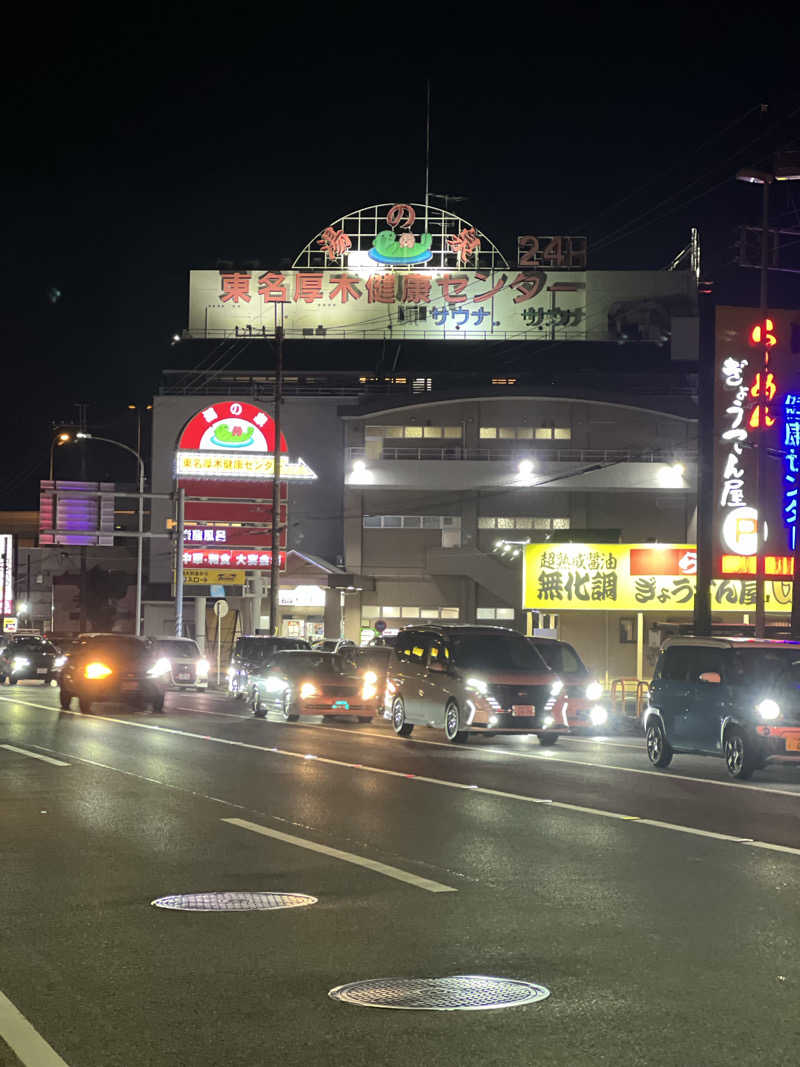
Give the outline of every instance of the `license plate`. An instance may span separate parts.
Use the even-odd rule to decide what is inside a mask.
[[[124,691],[133,691],[138,690],[139,686],[138,682],[121,682],[121,689]]]
[[[785,747],[787,751],[795,751],[800,752],[800,735],[796,736],[787,736],[785,742]]]
[[[349,711],[349,703],[343,700],[339,700],[334,702],[333,707],[336,708],[341,708]]]
[[[517,716],[531,716],[535,714],[535,709],[533,705],[512,705],[512,715]]]
[[[43,674],[47,674],[48,672],[48,668],[44,667],[39,667],[41,668],[37,668],[37,674],[41,675]]]

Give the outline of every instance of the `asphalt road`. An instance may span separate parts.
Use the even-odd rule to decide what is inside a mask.
[[[800,770],[768,768],[749,783],[731,783],[721,761],[677,756],[668,772],[651,771],[638,737],[568,738],[546,751],[532,739],[495,737],[455,747],[419,726],[411,739],[396,739],[387,724],[291,724],[253,719],[242,705],[215,694],[169,694],[164,716],[107,707],[91,717],[58,712],[57,690],[31,685],[0,689],[0,884],[3,918],[0,957],[0,1064],[52,1067],[254,1067],[270,1064],[396,1065],[796,1064],[800,1059],[800,822]],[[438,1013],[374,1010],[333,1002],[329,989],[361,978],[496,974],[544,984],[552,996],[539,1004],[499,1011]],[[313,906],[272,912],[188,913],[155,909],[149,902],[168,893],[213,891],[303,892],[319,899]]]

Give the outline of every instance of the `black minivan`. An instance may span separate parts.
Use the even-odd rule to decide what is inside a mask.
[[[263,635],[243,635],[236,640],[228,672],[228,692],[237,699],[243,698],[250,692],[250,674],[261,672],[280,650],[309,650],[310,646],[307,640],[295,638],[286,638]]]
[[[744,638],[702,638],[682,637],[669,639],[660,651],[649,693],[649,703],[643,716],[648,757],[653,765],[662,768],[668,766],[675,752],[723,756],[730,776],[744,780],[771,761],[800,763],[800,646],[798,642]]]

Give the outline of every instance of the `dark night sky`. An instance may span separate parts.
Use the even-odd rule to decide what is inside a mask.
[[[800,103],[789,23],[764,6],[739,17],[727,8],[614,8],[483,6],[476,15],[466,6],[342,6],[321,15],[311,6],[280,17],[277,6],[252,3],[137,8],[111,24],[98,8],[43,16],[7,38],[6,87],[2,313],[5,391],[0,508],[35,507],[37,478],[46,476],[51,421],[74,418],[74,402],[88,402],[90,429],[133,443],[136,431],[126,404],[150,400],[164,366],[193,366],[206,349],[168,343],[185,325],[189,267],[214,267],[218,259],[254,259],[277,266],[341,213],[375,202],[416,200],[423,197],[425,78],[433,82],[431,190],[469,197],[458,209],[510,255],[517,233],[586,233],[592,268],[660,268],[685,244],[692,223],[701,229],[705,274],[716,281],[723,301],[757,302],[757,275],[731,266],[735,224],[758,221],[758,190],[732,180],[738,166],[767,162],[774,145],[799,138]],[[800,193],[785,185],[776,191],[773,222],[800,225]],[[773,283],[774,304],[798,306],[796,276],[783,274]],[[127,478],[114,456],[94,451],[89,476]],[[766,126],[758,113],[763,100],[771,105]]]

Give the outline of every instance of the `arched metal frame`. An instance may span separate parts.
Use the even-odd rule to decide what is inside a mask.
[[[432,258],[423,264],[384,264],[367,259],[367,253],[373,246],[373,241],[379,231],[389,229],[386,217],[394,204],[384,203],[360,209],[339,218],[325,228],[343,232],[350,238],[351,248],[340,256],[329,259],[318,243],[323,237],[323,229],[303,248],[292,264],[292,268],[302,270],[345,269],[349,267],[374,267],[375,271],[456,270],[473,269],[490,271],[509,267],[507,260],[487,236],[462,217],[435,206],[422,204],[410,204],[416,213],[416,221],[410,231],[418,237],[424,232],[432,235]],[[457,254],[450,248],[448,238],[457,236],[464,229],[473,230],[480,241],[480,249],[464,261],[459,261]],[[354,252],[357,263],[349,260]]]

